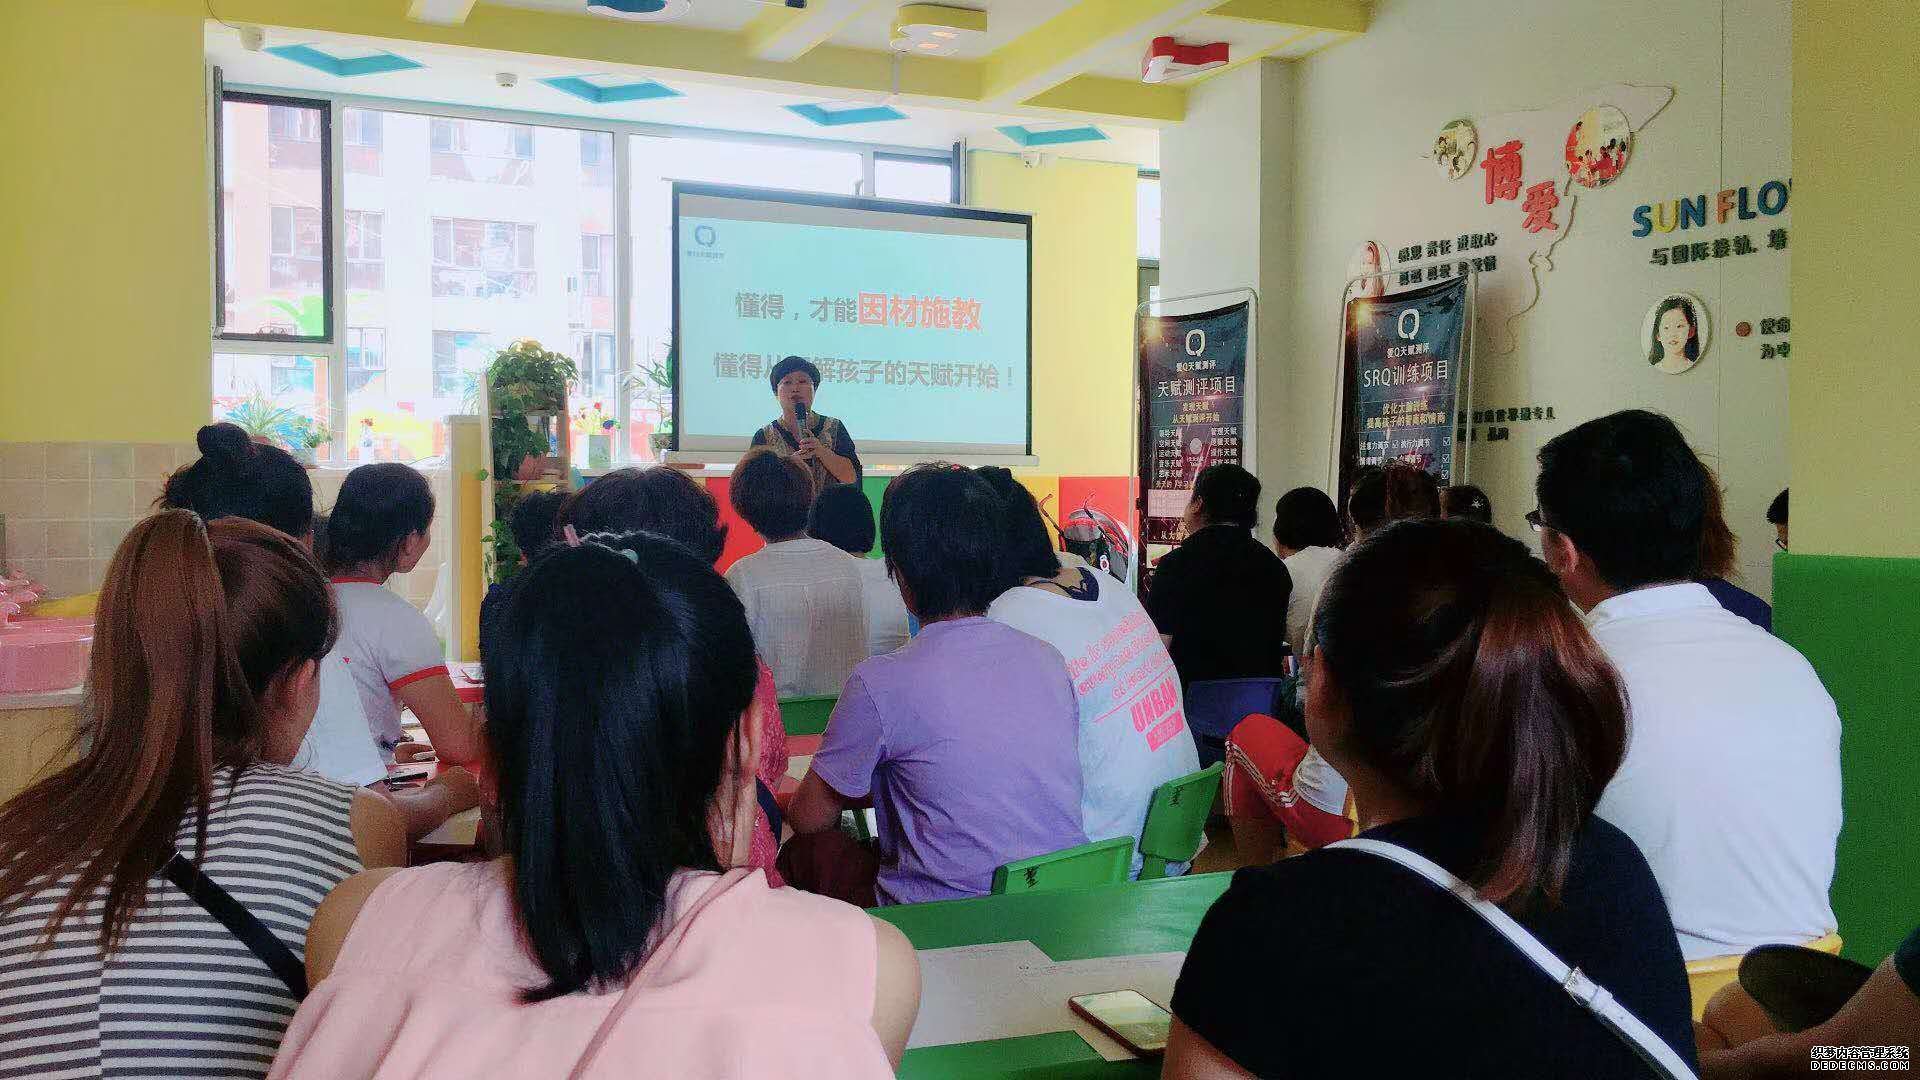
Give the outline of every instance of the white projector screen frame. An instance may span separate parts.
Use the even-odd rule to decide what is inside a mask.
[[[1025,251],[1026,276],[1024,377],[1026,390],[1024,447],[1013,448],[1006,444],[932,443],[862,438],[860,431],[853,431],[863,461],[872,464],[895,464],[942,458],[1009,464],[1033,464],[1033,332],[1032,215],[955,205],[911,202],[797,192],[730,185],[677,181],[672,184],[672,203],[673,421],[672,460],[717,462],[736,458],[749,449],[752,432],[739,435],[688,435],[683,417],[685,364],[681,352],[683,337],[681,225],[684,199],[727,200],[743,204],[776,204],[873,214],[874,228],[884,228],[881,222],[899,223],[902,217],[918,218],[921,232],[957,231],[952,224],[964,221],[1001,223],[1019,229]]]

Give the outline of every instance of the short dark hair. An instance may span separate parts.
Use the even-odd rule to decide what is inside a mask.
[[[1060,571],[1058,551],[1034,495],[1006,467],[988,466],[975,470],[988,482],[1000,499],[1003,513],[1001,547],[1003,561],[1001,590],[1018,585],[1023,577],[1052,577]]]
[[[1323,490],[1304,485],[1288,491],[1277,500],[1274,513],[1273,532],[1277,545],[1296,550],[1319,546],[1340,548],[1344,539],[1338,513],[1330,497]]]
[[[521,554],[530,561],[553,539],[554,525],[561,507],[569,497],[566,493],[556,490],[536,490],[523,496],[510,512],[509,519],[510,531]]]
[[[1440,490],[1439,497],[1441,516],[1464,518],[1491,525],[1493,513],[1490,500],[1482,489],[1475,485],[1466,484],[1446,487]]]
[[[1624,756],[1628,714],[1621,680],[1550,572],[1524,545],[1477,521],[1436,519],[1395,521],[1351,547],[1330,577],[1316,611],[1317,648],[1349,710],[1350,726],[1328,751],[1356,757],[1443,816],[1473,825],[1477,847],[1467,880],[1487,899],[1519,908],[1538,896],[1555,903],[1567,879],[1574,843]]]
[[[1789,489],[1783,489],[1770,503],[1766,513],[1766,519],[1770,524],[1779,525],[1787,525],[1789,520]]]
[[[313,489],[306,469],[279,447],[257,443],[235,424],[223,422],[200,427],[196,439],[201,458],[175,471],[165,482],[157,507],[191,510],[208,523],[228,516],[253,520],[299,539],[311,532],[314,520]]]
[[[827,542],[851,554],[864,557],[873,549],[877,533],[874,509],[865,492],[857,484],[830,485],[816,497],[810,511],[807,529],[810,536]]]
[[[515,917],[547,982],[522,993],[528,1003],[624,985],[648,956],[667,913],[668,886],[678,868],[720,870],[707,825],[730,735],[751,700],[756,676],[754,645],[741,601],[707,561],[674,541],[648,534],[617,537],[618,551],[594,541],[552,548],[519,577],[487,641],[485,703],[504,844],[511,857]],[[581,886],[587,867],[594,887]]]
[[[1244,468],[1235,464],[1223,463],[1209,466],[1199,472],[1194,484],[1192,498],[1200,507],[1201,516],[1209,524],[1231,524],[1251,528],[1256,524],[1258,500],[1261,487],[1259,480]]]
[[[711,563],[718,560],[724,550],[728,528],[720,521],[719,505],[710,491],[680,470],[662,465],[645,468],[620,468],[601,475],[568,498],[552,522],[552,539],[558,539],[565,526],[573,526],[576,535],[645,531],[675,539]]]
[[[370,561],[386,558],[408,537],[429,530],[435,511],[435,500],[428,479],[412,468],[402,463],[377,463],[360,466],[348,473],[329,516],[325,560],[329,570],[334,572]]]
[[[797,460],[780,455],[770,447],[759,447],[748,452],[733,470],[729,490],[730,503],[736,512],[763,538],[785,538],[804,532],[815,493],[812,476]]]
[[[1675,424],[1666,416],[1643,410],[1626,410],[1586,422],[1548,441],[1540,451],[1535,493],[1545,526],[1565,535],[1592,560],[1600,577],[1615,590],[1627,590],[1661,582],[1691,580],[1698,576],[1708,499],[1706,470]]]
[[[1363,535],[1395,520],[1439,517],[1441,513],[1439,489],[1436,479],[1426,470],[1397,459],[1390,459],[1380,465],[1365,466],[1355,472],[1350,482],[1347,500],[1347,516],[1357,535]]]
[[[770,388],[777,391],[779,384],[784,377],[796,371],[805,373],[817,389],[821,381],[821,374],[817,366],[803,357],[796,355],[789,355],[774,365],[769,374]]]
[[[1000,499],[986,480],[967,468],[937,461],[912,467],[890,483],[882,507],[881,534],[888,572],[912,594],[912,612],[924,622],[945,617],[983,613],[998,594],[1002,508]]]

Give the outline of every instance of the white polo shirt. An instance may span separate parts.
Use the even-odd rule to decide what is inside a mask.
[[[393,694],[410,683],[447,673],[445,649],[425,615],[379,581],[337,577],[332,583],[341,623],[337,652],[342,656],[355,686],[372,735],[389,760],[393,745],[402,740],[401,707]]]
[[[826,541],[805,537],[768,545],[734,563],[724,576],[743,603],[759,655],[773,673],[779,697],[838,695],[854,667],[868,658],[868,617],[860,561]]]
[[[321,661],[317,710],[293,765],[341,783],[362,787],[385,778],[388,772],[386,755],[376,742],[366,718],[355,684],[337,644]]]
[[[1840,723],[1834,703],[1808,662],[1795,649],[1720,606],[1700,584],[1674,584],[1621,594],[1594,606],[1588,626],[1624,679],[1631,711],[1629,742],[1623,765],[1604,793],[1597,812],[1635,840],[1655,873],[1687,960],[1741,953],[1765,943],[1803,943],[1834,931],[1836,923],[1828,896],[1841,824]]]

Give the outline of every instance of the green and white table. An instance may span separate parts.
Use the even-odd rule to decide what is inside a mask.
[[[1057,961],[1187,950],[1205,912],[1230,883],[1231,873],[1216,873],[1098,888],[987,897],[876,909],[872,913],[901,929],[918,950],[1026,939]],[[909,1080],[991,1077],[1047,1078],[1140,1078],[1158,1076],[1159,1060],[1112,1063],[1103,1061],[1075,1032],[1066,1032],[908,1050],[898,1075]]]

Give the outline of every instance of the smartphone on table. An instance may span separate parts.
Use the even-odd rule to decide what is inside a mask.
[[[1168,1012],[1136,990],[1129,989],[1070,997],[1070,1007],[1139,1056],[1157,1055],[1165,1051],[1172,1017]]]

